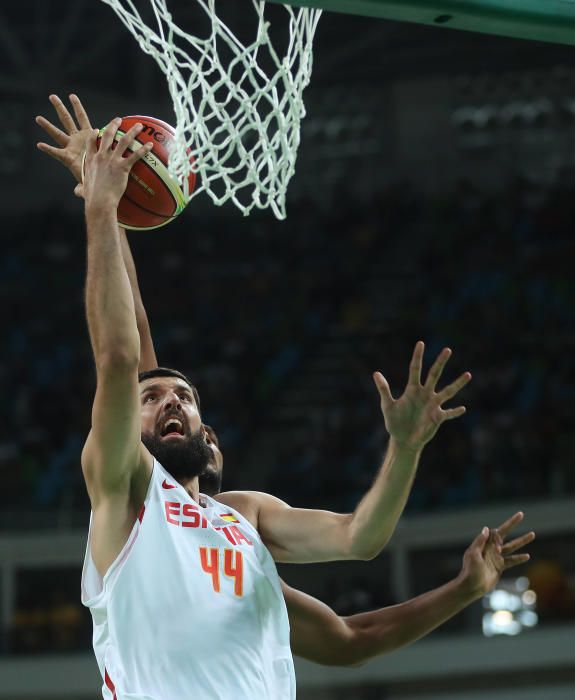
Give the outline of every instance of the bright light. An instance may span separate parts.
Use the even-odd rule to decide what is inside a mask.
[[[513,614],[509,611],[503,610],[499,610],[492,615],[492,621],[494,625],[499,626],[505,626],[509,624],[509,623],[513,621]]]
[[[534,612],[529,610],[525,610],[520,615],[520,621],[523,626],[528,627],[535,627],[538,623],[538,615]]]
[[[517,579],[501,582],[497,588],[483,598],[483,606],[485,610],[482,623],[483,632],[485,636],[503,635],[517,635],[525,628],[532,628],[538,624],[538,617],[535,611],[537,597],[534,591],[529,589],[529,581],[525,576]]]
[[[529,585],[529,580],[527,577],[523,576],[516,579],[515,584],[517,590],[522,592],[528,589]]]

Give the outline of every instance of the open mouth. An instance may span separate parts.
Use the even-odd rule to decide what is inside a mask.
[[[176,436],[184,436],[184,427],[182,423],[179,419],[172,417],[167,420],[164,424],[161,431],[161,437]]]

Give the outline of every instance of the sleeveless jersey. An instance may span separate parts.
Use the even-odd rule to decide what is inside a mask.
[[[105,700],[293,700],[295,696],[295,677],[289,641],[289,622],[275,563],[253,526],[240,513],[203,495],[199,506],[155,459],[151,479],[144,504],[126,544],[103,578],[99,575],[91,556],[91,522],[82,576],[82,603],[90,609],[93,620],[93,646],[103,680],[102,693]]]

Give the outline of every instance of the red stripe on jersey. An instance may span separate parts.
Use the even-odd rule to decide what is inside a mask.
[[[144,515],[145,511],[145,505],[142,505],[142,506],[138,515],[138,519],[140,522],[140,524],[143,520]]]
[[[108,688],[113,694],[113,700],[117,700],[117,696],[115,690],[115,686],[110,677],[106,669],[105,670],[105,683]]]

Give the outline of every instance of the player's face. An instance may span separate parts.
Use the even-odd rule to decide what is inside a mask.
[[[191,388],[182,380],[176,377],[151,377],[140,384],[142,441],[149,451],[172,476],[181,482],[200,475],[205,469],[213,457],[212,452],[206,442],[204,432],[201,427],[201,420]]]
[[[201,420],[192,390],[184,381],[176,377],[151,377],[140,384],[142,433],[153,434],[164,443],[182,441],[185,437],[200,432]]]

